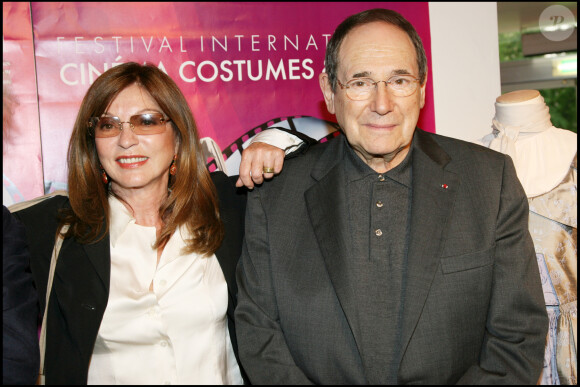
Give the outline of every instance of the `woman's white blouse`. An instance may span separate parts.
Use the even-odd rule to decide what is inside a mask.
[[[112,196],[109,200],[111,215],[110,239],[111,257],[111,273],[109,299],[98,334],[89,368],[88,384],[243,384],[241,374],[232,349],[227,323],[226,313],[228,302],[227,284],[215,255],[205,258],[196,254],[181,255],[180,250],[185,245],[179,230],[173,235],[164,249],[157,265],[157,251],[151,248],[156,238],[156,228],[137,225],[124,205]],[[153,281],[153,291],[148,290]]]

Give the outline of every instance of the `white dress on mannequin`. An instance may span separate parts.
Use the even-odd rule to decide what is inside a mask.
[[[530,209],[529,229],[533,239],[544,290],[546,306],[550,320],[550,328],[547,339],[544,368],[539,384],[577,384],[577,215],[577,135],[571,131],[555,128],[550,121],[549,110],[539,92],[531,89],[504,94],[496,100],[496,114],[492,122],[493,131],[478,142],[483,145],[509,155],[513,160],[518,176],[527,195]]]

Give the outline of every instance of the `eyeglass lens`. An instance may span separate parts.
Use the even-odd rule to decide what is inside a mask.
[[[418,82],[414,77],[408,76],[394,76],[385,81],[375,81],[367,78],[350,80],[346,85],[346,92],[348,97],[355,100],[363,100],[369,98],[372,92],[375,91],[379,83],[384,82],[390,92],[397,96],[407,96],[413,94],[417,87]]]
[[[143,114],[131,116],[129,122],[130,125],[135,134],[144,135],[158,134],[164,132],[166,128],[165,124],[170,120],[159,113],[149,113],[147,114]],[[110,137],[114,137],[119,135],[123,129],[123,122],[117,117],[104,116],[102,117],[94,117],[90,119],[89,126],[93,128],[96,138]]]

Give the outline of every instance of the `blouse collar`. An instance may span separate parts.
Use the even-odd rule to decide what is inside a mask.
[[[109,233],[111,245],[115,247],[117,240],[124,232],[130,224],[135,224],[136,221],[124,204],[117,198],[113,195],[110,195],[108,200],[109,204],[110,212],[110,224]]]

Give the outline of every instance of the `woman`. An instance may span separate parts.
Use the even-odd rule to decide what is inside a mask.
[[[208,173],[202,154],[195,123],[187,102],[175,83],[155,66],[127,63],[111,69],[101,75],[88,90],[77,117],[68,150],[69,197],[57,196],[15,214],[26,226],[31,252],[31,265],[43,311],[50,259],[57,231],[64,224],[70,225],[61,248],[48,307],[45,370],[46,384],[239,384],[244,381],[238,364],[233,315],[237,290],[234,272],[241,250],[245,196],[236,194],[233,182],[223,173]]]

